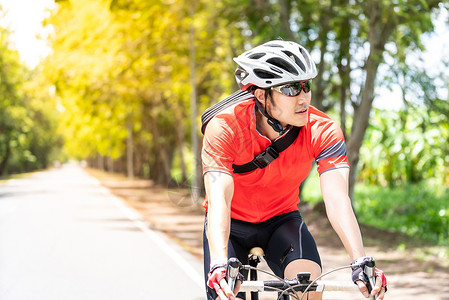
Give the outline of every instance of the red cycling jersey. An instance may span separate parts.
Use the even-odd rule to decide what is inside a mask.
[[[267,148],[272,143],[269,139],[261,134],[256,128],[255,107],[254,99],[249,99],[230,107],[217,114],[208,124],[204,135],[202,152],[203,174],[212,171],[216,171],[228,173],[234,177],[234,193],[231,205],[231,218],[242,220],[248,222],[262,222],[275,216],[296,210],[299,202],[298,192],[300,183],[306,178],[312,166],[312,161],[316,161],[319,174],[332,169],[344,167],[349,167],[343,135],[339,125],[324,113],[311,106],[309,108],[309,119],[307,124],[303,126],[296,140],[271,163],[265,168],[246,173],[233,173],[232,164],[240,165],[247,163]],[[207,196],[203,204],[207,211]]]

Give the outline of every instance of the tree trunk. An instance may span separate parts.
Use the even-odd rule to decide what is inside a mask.
[[[368,9],[369,24],[368,39],[370,46],[370,52],[365,65],[365,82],[361,94],[361,102],[355,109],[350,139],[347,145],[347,150],[348,158],[351,168],[349,182],[349,192],[351,199],[353,199],[360,149],[362,145],[365,133],[369,123],[370,114],[374,97],[375,82],[378,68],[382,59],[385,43],[395,28],[389,19],[386,23],[382,23],[381,16],[381,9],[378,1],[370,1]]]
[[[126,166],[127,172],[127,177],[130,179],[134,179],[134,160],[133,156],[134,152],[133,141],[133,126],[131,120],[130,120],[127,125],[127,133],[128,131],[127,140],[127,153],[126,157],[127,161],[127,168]]]
[[[197,95],[196,68],[196,53],[195,42],[196,36],[195,28],[191,22],[189,31],[190,39],[189,58],[190,62],[189,67],[190,72],[191,86],[191,103],[190,107],[191,111],[191,127],[192,149],[194,156],[194,167],[191,190],[192,196],[194,203],[198,203],[200,198],[200,193],[202,184],[201,179],[201,171],[196,163],[197,161],[201,161],[201,157],[202,156],[198,155],[200,146],[199,142],[197,124],[197,118],[198,114],[197,107],[198,99]],[[190,12],[193,18],[194,13],[192,10]],[[179,150],[182,152],[182,149]]]
[[[279,0],[280,18],[280,22],[281,32],[284,33],[287,38],[287,39],[292,41],[295,39],[292,31],[290,27],[290,13],[291,7],[290,0]]]
[[[169,145],[170,141],[164,138],[164,134],[161,134],[161,130],[160,126],[157,122],[157,119],[152,119],[152,123],[151,125],[153,134],[153,138],[154,142],[152,149],[153,153],[151,153],[153,163],[151,164],[150,171],[150,178],[154,180],[157,183],[166,186],[168,185],[171,179],[171,159],[173,151],[174,145]]]
[[[351,59],[350,46],[351,32],[350,17],[348,13],[347,15],[343,16],[341,20],[339,25],[340,29],[338,33],[338,40],[340,41],[338,58],[337,61],[338,70],[341,81],[339,97],[340,115],[340,126],[345,137],[347,137],[346,118],[346,108],[347,100],[351,98],[351,94],[350,85],[351,81],[350,77],[351,69]],[[339,6],[343,7],[349,4],[347,0],[339,0]]]
[[[138,177],[144,177],[143,166],[142,152],[139,151],[141,150],[137,148],[135,152],[135,166],[134,175]]]
[[[97,168],[102,171],[106,170],[105,169],[104,162],[104,158],[103,156],[99,154],[98,157],[98,161]]]
[[[5,154],[1,161],[0,162],[0,175],[3,175],[6,169],[6,167],[8,160],[10,156],[11,151],[11,147],[8,141],[7,144]]]
[[[114,171],[114,161],[112,157],[110,156],[106,156],[107,164],[107,170],[109,173],[113,173]]]
[[[184,158],[185,138],[185,131],[184,126],[178,126],[175,131],[175,137],[180,161],[181,175],[182,173],[181,184],[183,187],[187,187],[188,183],[187,179],[188,179],[186,162]],[[175,103],[169,102],[169,104],[173,113],[175,124],[182,124],[182,120],[186,118],[183,116],[182,111],[178,107],[182,107],[182,103]],[[192,121],[195,120],[197,119],[192,117]]]
[[[356,179],[357,167],[359,159],[359,154],[361,146],[363,142],[364,136],[369,123],[369,117],[374,97],[374,84],[379,63],[380,62],[372,58],[372,54],[370,52],[370,56],[367,61],[366,66],[366,75],[365,84],[362,93],[361,102],[360,104],[354,113],[354,116],[351,134],[347,147],[347,152],[350,165],[351,166],[349,182],[349,192],[352,200],[353,198],[354,187]]]
[[[325,55],[327,52],[328,40],[329,26],[330,16],[332,8],[330,6],[328,12],[322,12],[320,15],[320,20],[321,28],[319,33],[320,47],[320,62],[318,66],[318,73],[314,80],[315,84],[312,100],[312,104],[318,109],[324,112],[329,109],[329,106],[324,104],[326,82],[325,82],[323,77],[325,73],[326,66],[325,59]]]

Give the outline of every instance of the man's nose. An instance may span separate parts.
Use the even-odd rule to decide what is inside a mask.
[[[296,100],[298,105],[302,105],[303,104],[308,103],[308,98],[305,92],[302,90],[300,94],[296,96]]]

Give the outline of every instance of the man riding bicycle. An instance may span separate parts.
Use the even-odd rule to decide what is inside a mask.
[[[311,272],[311,280],[319,276],[322,270],[320,257],[315,243],[297,207],[299,185],[306,178],[315,160],[319,172],[321,189],[329,220],[352,260],[363,262],[365,254],[360,231],[348,194],[349,167],[343,134],[338,124],[322,112],[311,106],[311,81],[317,74],[316,67],[307,50],[297,43],[285,41],[271,41],[247,51],[234,59],[238,65],[235,75],[241,90],[250,92],[248,99],[231,106],[216,114],[207,125],[203,139],[202,158],[205,187],[207,196],[203,204],[207,211],[204,233],[204,267],[209,299],[234,299],[235,295],[230,289],[225,279],[226,263],[229,257],[236,257],[243,262],[247,261],[249,249],[257,246],[264,249],[266,262],[274,273],[283,278],[294,278],[298,272]],[[293,130],[298,130],[297,137],[281,152],[276,152],[264,160],[256,169],[241,173],[235,172],[235,167],[250,162],[262,152],[273,152],[267,148],[275,141],[283,138]],[[370,293],[378,295],[378,299],[383,299],[386,288],[386,278],[380,270],[376,270],[376,285]],[[364,296],[368,296],[367,283],[359,267],[353,269],[353,279]],[[311,292],[308,299],[322,299],[322,293]],[[241,292],[237,297],[245,298]]]

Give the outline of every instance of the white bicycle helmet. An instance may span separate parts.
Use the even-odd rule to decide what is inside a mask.
[[[307,50],[303,47],[295,42],[277,40],[265,43],[250,50],[233,59],[239,65],[235,73],[236,80],[241,90],[246,90],[253,85],[262,88],[267,88],[291,82],[313,79],[317,74],[316,67]]]

